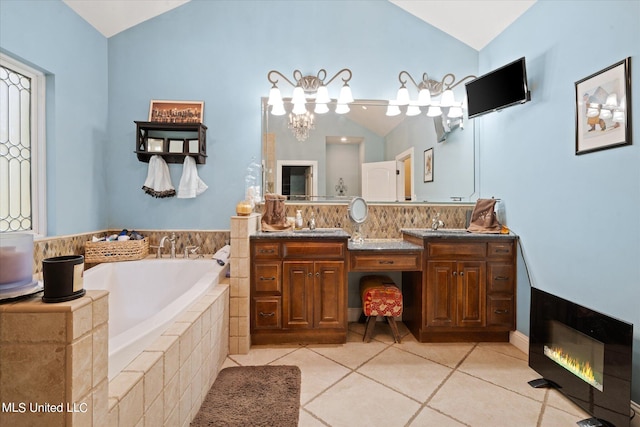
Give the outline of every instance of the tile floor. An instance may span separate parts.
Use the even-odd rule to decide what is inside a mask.
[[[324,426],[413,427],[433,426],[442,427],[486,427],[490,426],[551,427],[571,426],[589,416],[555,390],[531,388],[526,382],[539,377],[527,364],[527,355],[508,343],[462,343],[420,344],[401,323],[402,344],[395,344],[387,324],[378,322],[373,340],[369,343],[363,343],[364,324],[350,323],[347,345],[253,346],[247,355],[233,355],[228,357],[223,367],[242,365],[298,365],[302,374],[299,426],[306,427]],[[639,416],[633,420],[632,427],[640,427]]]

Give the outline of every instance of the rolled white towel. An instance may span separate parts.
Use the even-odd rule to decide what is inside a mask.
[[[225,263],[227,262],[230,256],[230,245],[225,245],[224,247],[220,249],[213,255],[213,259],[222,261]]]

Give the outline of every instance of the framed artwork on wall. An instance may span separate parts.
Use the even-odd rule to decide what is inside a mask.
[[[172,123],[202,123],[203,117],[204,101],[179,101],[157,100],[150,100],[149,122]]]
[[[434,177],[433,174],[434,163],[433,152],[433,148],[430,148],[424,151],[424,182],[433,182]]]
[[[576,144],[575,151],[576,155],[632,144],[631,121],[631,82],[630,61],[629,57],[589,76],[575,83],[576,109]]]

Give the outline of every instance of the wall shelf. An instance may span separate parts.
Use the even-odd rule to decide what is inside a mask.
[[[148,163],[152,155],[161,155],[167,163],[183,163],[186,156],[193,156],[197,164],[205,164],[207,156],[206,151],[206,126],[200,123],[169,123],[136,121],[136,142],[135,151],[139,161]]]

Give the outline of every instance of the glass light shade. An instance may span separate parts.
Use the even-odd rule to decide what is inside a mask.
[[[329,96],[328,90],[326,86],[323,85],[318,88],[316,95],[316,103],[319,104],[328,104],[331,100]]]
[[[410,98],[408,90],[405,86],[403,86],[398,90],[396,98],[397,105],[408,105],[410,101]]]
[[[625,121],[624,112],[620,111],[615,111],[613,114],[613,121],[618,123],[623,122]]]
[[[455,118],[462,117],[463,113],[463,112],[461,107],[450,107],[447,116],[451,118]]]
[[[416,116],[420,114],[421,113],[420,109],[418,105],[411,102],[407,108],[406,115],[409,116]]]
[[[617,95],[616,93],[612,93],[608,95],[606,99],[605,105],[610,106],[616,107],[617,105]]]
[[[345,83],[341,89],[338,100],[338,104],[348,104],[354,102],[354,100],[350,87]]]
[[[386,116],[396,116],[400,114],[401,113],[400,109],[397,105],[390,102],[388,105],[386,113]]]
[[[600,118],[603,119],[611,119],[613,115],[612,114],[611,110],[606,109],[602,109],[600,113]]]
[[[424,88],[419,91],[418,100],[418,105],[421,106],[427,106],[431,104],[431,95],[429,90],[425,88]]]
[[[292,103],[295,104],[304,104],[306,101],[304,93],[304,91],[301,86],[296,86],[294,89],[292,97]]]
[[[275,86],[270,89],[270,91],[269,96],[267,104],[273,106],[277,105],[281,105],[284,103],[283,102],[280,90]]]
[[[307,112],[305,103],[303,102],[301,103],[294,103],[293,106],[292,112],[295,114],[304,114]]]
[[[316,103],[314,111],[317,114],[323,114],[329,112],[329,109],[326,103]]]
[[[350,110],[349,106],[346,104],[337,103],[335,111],[338,114],[344,114],[349,112]]]
[[[438,106],[432,106],[434,105],[430,106],[427,112],[427,116],[430,117],[436,117],[442,115],[442,111],[440,107]]]
[[[280,104],[276,104],[272,106],[271,110],[271,114],[276,116],[280,116],[286,114],[286,112],[283,104],[281,102]]]
[[[453,92],[449,88],[442,93],[440,105],[443,107],[450,107],[455,105],[455,101]]]
[[[594,117],[598,117],[599,115],[599,110],[596,108],[588,108],[587,113],[587,117],[591,117],[590,118]]]

